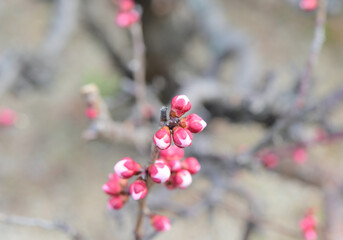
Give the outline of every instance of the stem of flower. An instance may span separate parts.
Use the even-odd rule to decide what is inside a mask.
[[[143,225],[144,215],[146,215],[147,211],[146,200],[148,196],[150,190],[153,184],[153,182],[150,178],[148,174],[146,179],[147,183],[148,193],[143,199],[139,200],[139,207],[135,232],[135,239],[137,240],[141,240],[143,237]],[[152,146],[150,159],[149,164],[153,164],[157,159],[159,155],[159,151],[160,151],[154,143],[153,142]],[[166,121],[167,119],[167,107],[162,107],[160,111],[160,119],[161,123]]]

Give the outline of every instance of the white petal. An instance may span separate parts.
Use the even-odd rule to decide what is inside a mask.
[[[114,166],[114,170],[119,176],[123,178],[122,173],[128,171],[128,170],[124,165],[126,162],[126,160],[122,160],[120,161]]]
[[[207,125],[207,123],[203,120],[202,119],[199,123],[203,126],[202,127],[201,132]]]
[[[155,136],[154,135],[154,140],[156,144],[157,147],[163,150],[164,149],[168,148],[170,146],[170,142],[168,143],[165,142],[164,139],[165,138],[159,139]]]
[[[142,197],[143,192],[136,193],[133,191],[132,190],[131,195],[134,200],[138,200],[141,199],[141,195]]]
[[[163,231],[169,231],[171,229],[171,225],[167,222],[164,222],[163,225]]]
[[[187,171],[183,171],[181,176],[183,181],[179,186],[181,188],[187,188],[192,182],[192,178],[191,174]]]
[[[176,100],[177,102],[179,99],[183,99],[185,101],[185,105],[186,105],[190,102],[188,97],[185,95],[179,95]]]
[[[167,165],[163,165],[165,166],[162,168],[158,168],[157,166],[157,174],[154,176],[153,177],[162,181],[160,182],[162,183],[166,182],[169,178],[171,174],[170,170]]]
[[[182,138],[179,139],[181,143],[181,146],[186,147],[191,145],[192,141],[192,140],[188,134],[187,135],[185,139],[180,139]]]

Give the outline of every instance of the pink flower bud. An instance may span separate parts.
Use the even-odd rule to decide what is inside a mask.
[[[166,126],[164,126],[156,132],[153,138],[154,143],[158,148],[162,150],[168,148],[171,144],[171,138],[170,129]]]
[[[97,110],[93,107],[87,107],[85,111],[85,114],[88,119],[95,119],[98,115],[98,114]]]
[[[191,108],[191,104],[187,96],[183,95],[177,95],[172,99],[171,106],[170,116],[173,117],[181,117],[184,113],[188,112]]]
[[[140,164],[136,163],[133,159],[129,158],[124,158],[119,161],[119,163],[118,161],[114,167],[114,170],[116,174],[123,178],[129,178],[136,174],[140,171],[141,167]]]
[[[140,18],[140,16],[138,12],[134,9],[133,9],[129,11],[121,11],[117,13],[116,18],[116,23],[119,27],[126,28],[130,27],[133,24],[137,22]]]
[[[128,11],[132,10],[135,6],[135,4],[133,0],[120,0],[119,3],[119,7],[121,11]]]
[[[308,212],[302,220],[301,219],[300,226],[301,228],[304,232],[309,230],[317,228],[316,227],[316,221],[313,215],[312,211],[311,211],[309,212]]]
[[[167,217],[160,215],[153,215],[150,217],[151,223],[152,225],[157,232],[169,231],[171,227],[171,225],[170,221]]]
[[[127,184],[127,180],[125,179],[120,178],[119,175],[115,174],[110,174],[108,182],[103,185],[102,188],[104,192],[110,195],[115,195],[120,193]]]
[[[149,172],[149,174],[152,180],[153,181],[157,183],[163,183],[167,181],[170,177],[171,173],[169,167],[164,163],[160,162],[156,162],[150,166],[148,170]]]
[[[301,164],[307,161],[308,158],[308,154],[306,149],[301,147],[297,148],[293,151],[293,159],[296,163]]]
[[[134,200],[139,200],[144,198],[148,192],[148,189],[145,181],[141,180],[137,180],[131,184],[129,188],[129,191],[131,195]]]
[[[172,160],[170,160],[168,164],[169,168],[170,166],[171,171],[174,171],[175,172],[181,169],[182,168],[182,164],[180,160],[176,159]]]
[[[193,157],[189,157],[185,159],[182,164],[183,164],[184,168],[190,172],[190,174],[195,174],[200,170],[201,166],[197,159]]]
[[[168,190],[172,190],[178,187],[177,184],[175,180],[175,173],[172,173],[171,177],[169,179],[165,184],[165,186]]]
[[[168,148],[160,151],[160,157],[164,159],[168,162],[172,160],[181,160],[184,156],[184,151],[183,149],[178,147],[174,145],[173,145]]]
[[[166,165],[168,165],[166,161],[163,159],[157,159],[157,161],[156,159],[154,163],[162,163]]]
[[[191,145],[192,143],[193,136],[191,132],[187,129],[186,129],[179,127],[174,127],[173,130],[173,138],[175,145],[181,148],[187,147]]]
[[[305,240],[316,240],[318,236],[316,230],[312,229],[310,230],[306,230],[308,231],[304,232],[304,236]]]
[[[0,112],[0,125],[5,126],[13,126],[15,123],[17,119],[17,114],[11,109],[1,109]]]
[[[275,153],[271,152],[270,152],[266,154],[261,157],[261,160],[265,167],[270,168],[270,169],[274,168],[278,165],[279,159],[279,158]]]
[[[107,205],[109,209],[115,209],[117,210],[122,208],[127,201],[128,199],[127,195],[115,195],[117,196],[112,196],[109,200]]]
[[[305,240],[316,240],[317,238],[316,226],[317,224],[313,214],[313,212],[310,208],[306,214],[304,218],[301,220],[300,225],[302,231],[304,236]]]
[[[318,127],[315,131],[315,135],[314,139],[317,141],[321,141],[325,140],[328,136],[328,134],[325,129],[319,127],[319,129]]]
[[[174,179],[175,183],[179,189],[180,188],[183,189],[188,187],[192,182],[192,177],[189,171],[184,169],[182,169],[175,174]]]
[[[182,119],[180,121],[180,126],[189,130],[193,133],[198,133],[202,131],[207,125],[207,124],[201,117],[196,114],[193,113]]]
[[[316,9],[318,4],[318,0],[301,0],[299,4],[299,6],[302,10],[307,11],[312,11]]]

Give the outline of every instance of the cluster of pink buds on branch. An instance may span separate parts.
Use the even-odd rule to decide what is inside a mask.
[[[173,189],[178,188],[183,189],[188,187],[192,182],[192,175],[196,174],[200,169],[201,167],[199,163],[196,158],[192,157],[188,157],[183,161],[181,161],[184,156],[184,151],[183,149],[173,145],[166,149],[160,151],[160,159],[156,160],[165,164],[170,168],[171,174],[169,180],[165,184],[168,189]]]
[[[187,96],[183,95],[176,95],[172,100],[171,105],[170,116],[169,120],[163,119],[162,123],[162,127],[154,134],[153,140],[156,146],[161,150],[166,149],[170,146],[173,138],[175,145],[181,148],[187,147],[192,144],[193,137],[193,133],[198,133],[202,131],[207,125],[205,121],[200,117],[196,114],[191,114],[186,117],[181,117],[191,109],[191,104]]]
[[[318,236],[317,235],[317,224],[312,210],[311,209],[307,211],[307,212],[303,219],[302,219],[300,223],[300,227],[301,229],[305,240],[316,240]]]
[[[118,26],[123,28],[127,28],[129,27],[140,20],[140,13],[137,11],[136,6],[134,0],[114,0],[114,3],[118,5],[118,10],[115,21]]]
[[[128,199],[128,194],[126,190],[127,188],[128,182],[127,180],[120,177],[115,173],[109,175],[109,179],[107,183],[104,184],[102,188],[104,192],[110,196],[110,198],[108,202],[108,208],[113,209],[121,209],[127,201]]]
[[[152,152],[152,156],[149,165],[144,167],[130,158],[126,157],[117,162],[114,167],[114,173],[110,175],[109,181],[103,185],[103,191],[110,196],[108,207],[111,209],[118,209],[122,208],[130,196],[135,200],[139,200],[144,206],[140,205],[140,213],[137,224],[136,233],[136,237],[139,235],[142,215],[148,216],[151,224],[156,231],[168,231],[171,227],[170,221],[167,217],[151,213],[149,209],[145,206],[145,201],[147,195],[152,184],[164,184],[167,189],[186,189],[192,182],[192,176],[199,171],[201,167],[197,159],[193,157],[188,157],[183,160],[184,156],[184,152],[183,148],[190,145],[193,137],[191,133],[200,133],[206,126],[206,122],[195,114],[191,114],[187,117],[181,118],[183,114],[190,110],[191,105],[187,97],[182,94],[173,98],[170,114],[170,120],[167,119],[167,107],[161,108],[161,121],[162,127],[153,137],[155,145]],[[130,185],[127,180],[135,176],[135,179]],[[164,136],[160,135],[161,131],[166,131],[167,139]],[[173,138],[175,145],[171,145],[171,134],[173,134]],[[141,239],[140,237],[135,239]]]

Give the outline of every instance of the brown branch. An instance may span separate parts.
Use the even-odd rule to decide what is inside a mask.
[[[16,225],[30,227],[36,227],[47,230],[58,231],[64,234],[73,240],[84,240],[85,238],[66,224],[61,222],[54,222],[43,219],[35,218],[24,217],[22,216],[8,215],[0,213],[0,222],[4,224]]]

